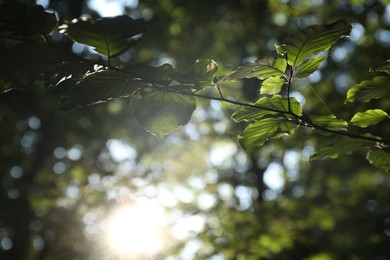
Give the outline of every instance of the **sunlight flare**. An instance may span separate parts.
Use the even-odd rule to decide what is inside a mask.
[[[127,205],[123,205],[117,208],[109,219],[107,229],[107,239],[109,244],[118,254],[131,256],[142,255],[153,255],[163,249],[164,243],[164,236],[165,218],[163,208],[156,202],[144,199],[143,200],[139,200],[135,203]]]

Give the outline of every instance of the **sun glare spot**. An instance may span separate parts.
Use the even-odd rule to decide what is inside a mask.
[[[108,243],[115,253],[124,256],[132,257],[151,256],[162,250],[164,245],[164,231],[165,221],[164,212],[161,206],[152,201],[146,200],[140,200],[133,204],[122,206],[115,210],[115,211],[109,219],[107,229],[107,237]]]

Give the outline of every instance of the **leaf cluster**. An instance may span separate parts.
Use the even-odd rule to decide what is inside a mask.
[[[2,93],[15,89],[24,89],[38,84],[60,95],[60,108],[64,110],[72,110],[118,98],[129,98],[134,115],[145,129],[159,138],[163,138],[181,125],[187,124],[196,108],[196,98],[212,99],[241,106],[232,116],[235,122],[243,121],[248,125],[238,137],[240,144],[246,149],[263,145],[267,140],[293,134],[298,127],[307,127],[327,135],[333,135],[338,142],[319,148],[312,159],[326,158],[365,149],[368,161],[380,168],[389,169],[390,154],[388,153],[390,142],[379,136],[374,136],[368,132],[357,135],[348,130],[350,125],[362,128],[378,124],[389,117],[387,112],[379,108],[375,108],[356,113],[348,122],[331,114],[312,116],[306,114],[301,103],[290,95],[296,80],[304,79],[316,71],[327,58],[328,51],[341,38],[348,36],[351,30],[351,25],[342,20],[326,25],[314,25],[293,33],[288,37],[276,45],[276,57],[267,56],[240,66],[225,75],[216,76],[218,65],[215,61],[208,59],[197,59],[190,70],[182,72],[168,64],[157,67],[129,62],[119,62],[118,57],[135,46],[147,29],[145,21],[141,19],[133,19],[126,15],[95,20],[89,19],[76,19],[58,26],[55,14],[45,11],[41,6],[29,6],[21,4],[12,6],[3,3],[0,7],[0,26],[1,46],[0,51],[3,61],[0,65],[0,84]],[[388,76],[377,76],[372,79],[361,82],[347,92],[347,102],[366,102],[387,97],[390,93],[387,87]],[[258,78],[261,82],[260,97],[254,104],[228,99],[223,96],[223,85],[227,82],[234,82],[245,78]],[[63,47],[64,38],[67,42],[83,44],[92,48],[98,55],[98,59],[92,59],[85,55],[78,55]],[[373,71],[389,73],[390,61],[388,60],[370,69]],[[220,96],[205,95],[198,91],[214,86]],[[53,40],[52,31],[58,31],[62,36],[62,40]]]

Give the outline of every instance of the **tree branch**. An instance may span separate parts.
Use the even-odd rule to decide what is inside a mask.
[[[159,90],[205,99],[219,101],[243,107],[262,110],[279,113],[292,116],[298,120],[296,121],[291,120],[298,125],[311,128],[320,132],[324,132],[356,139],[378,142],[386,145],[390,145],[390,140],[381,139],[353,134],[347,132],[329,129],[314,123],[306,115],[299,116],[292,112],[290,98],[290,94],[293,78],[294,70],[293,66],[290,66],[287,87],[287,91],[288,111],[284,111],[267,107],[247,103],[226,98],[221,94],[218,88],[216,89],[219,91],[220,97],[211,96],[180,90],[174,87],[161,85],[161,83],[144,77],[131,72],[120,69],[109,64],[106,64],[99,61],[93,61],[63,49],[58,46],[54,43],[46,36],[44,36],[47,43],[61,50],[66,52],[76,58],[85,62],[103,66],[108,69],[127,74],[151,84],[155,88]]]

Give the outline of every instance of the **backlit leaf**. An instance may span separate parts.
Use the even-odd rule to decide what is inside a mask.
[[[247,78],[251,78],[256,77],[260,79],[265,79],[271,77],[276,77],[276,76],[280,77],[284,75],[286,69],[287,63],[284,58],[279,58],[275,59],[272,57],[266,57],[253,62],[251,62],[244,64],[225,76],[222,80],[229,80]]]
[[[288,100],[279,95],[274,95],[270,97],[262,97],[254,104],[260,108],[244,107],[240,109],[233,113],[232,118],[234,120],[237,122],[242,121],[250,122],[259,120],[266,116],[271,115],[276,115],[284,112],[288,113]],[[302,113],[302,107],[300,103],[294,98],[290,98],[290,104],[292,112],[299,117]]]
[[[196,107],[196,101],[194,97],[184,95],[161,90],[157,90],[147,87],[140,90],[133,94],[131,104],[134,114],[140,123],[146,130],[159,138],[162,138],[172,132],[181,125],[185,125],[190,119],[192,114]]]
[[[195,75],[195,80],[203,84],[209,84],[213,81],[214,77],[214,75],[217,71],[218,69],[218,65],[215,61],[208,59],[199,59],[197,60],[196,60],[193,67]]]
[[[282,96],[278,95],[274,95],[270,97],[263,97],[258,100],[255,104],[256,105],[273,110],[285,112],[288,112],[289,110],[288,106],[289,102],[287,98],[283,98]],[[298,116],[302,115],[302,107],[300,103],[294,98],[292,98],[294,97],[290,98],[290,104],[291,112]]]
[[[385,73],[390,74],[390,59],[388,59],[370,68],[370,71],[373,72],[375,71],[380,72],[387,72]]]
[[[337,142],[325,146],[321,146],[311,158],[311,160],[330,158],[336,158],[341,154],[350,154],[355,151],[366,149],[372,146],[372,142],[363,140],[359,140],[345,137],[337,139]]]
[[[286,54],[288,58],[288,64],[294,66],[298,66],[304,62],[307,59],[311,57],[327,50],[341,37],[349,35],[351,29],[351,25],[342,20],[340,20],[331,24],[325,25],[316,25],[310,26],[301,31],[292,34],[280,44],[276,46],[277,52],[281,54]]]
[[[263,82],[260,89],[260,93],[263,94],[268,94],[272,95],[281,92],[283,86],[286,82],[285,79],[278,77],[270,77],[263,81]]]
[[[351,120],[351,124],[364,128],[368,127],[368,126],[377,124],[386,118],[389,118],[388,114],[384,111],[380,109],[373,109],[363,112],[359,112],[354,115]]]
[[[390,170],[390,153],[388,152],[382,151],[384,150],[374,149],[376,150],[372,150],[368,151],[367,156],[368,161],[375,166],[386,170]]]
[[[301,65],[298,69],[298,73],[297,71],[296,76],[298,78],[305,78],[309,76],[311,74],[318,69],[319,65],[328,57],[326,56],[319,56],[304,62]]]
[[[243,133],[239,135],[238,139],[243,148],[246,149],[252,146],[260,146],[264,144],[268,139],[273,138],[277,138],[284,134],[292,134],[294,130],[297,126],[296,124],[282,117],[268,117],[270,118],[265,118],[261,120],[251,124],[245,129]]]
[[[75,84],[70,91],[63,96],[60,101],[60,108],[63,110],[73,110],[80,107],[105,102],[111,99],[130,96],[137,88],[145,86],[144,82],[138,79],[135,79],[124,73],[106,70],[108,71],[101,71],[89,74],[83,79]],[[73,79],[70,79],[59,84],[72,84]]]
[[[250,122],[259,120],[266,116],[271,115],[276,115],[277,113],[278,112],[274,112],[260,109],[245,107],[235,111],[232,115],[232,119],[236,122],[244,121],[246,122]]]
[[[378,76],[370,80],[366,80],[361,82],[350,89],[347,93],[347,101],[352,102],[356,101],[367,102],[372,99],[378,99],[390,95],[390,86],[389,88],[390,80],[388,77],[382,76]]]
[[[332,115],[325,115],[327,116],[322,116],[312,117],[311,120],[314,123],[320,126],[324,127],[328,129],[337,131],[342,130],[347,130],[348,123],[344,121],[344,120],[336,118],[336,116]]]
[[[76,42],[82,43],[93,47],[100,54],[110,57],[118,55],[124,52],[136,43],[136,41],[129,38],[133,37],[146,31],[146,26],[143,19],[137,19],[135,20],[126,15],[122,15],[122,16],[103,18],[96,20],[80,20],[82,19],[75,20],[70,23],[62,25],[60,27],[62,33],[66,33],[72,39]]]

